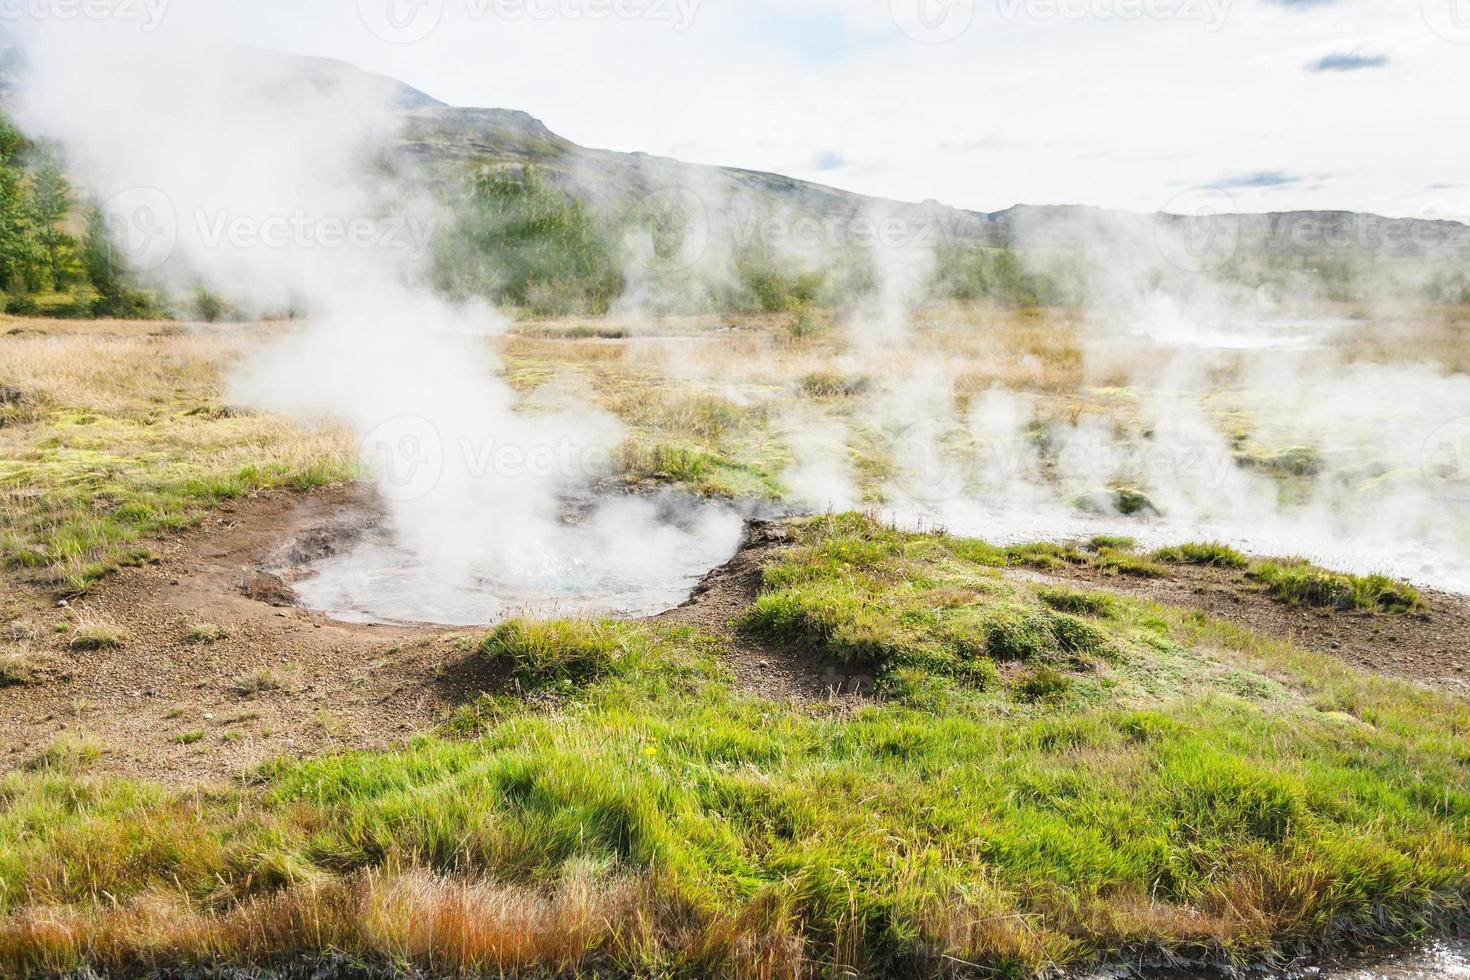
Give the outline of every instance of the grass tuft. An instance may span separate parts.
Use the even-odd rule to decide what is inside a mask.
[[[1151,557],[1156,561],[1168,564],[1188,564],[1233,569],[1242,569],[1248,566],[1249,562],[1245,555],[1231,547],[1219,542],[1204,542],[1202,543],[1187,543],[1159,549],[1153,552]]]
[[[222,628],[213,624],[198,624],[191,628],[186,638],[189,643],[203,645],[213,644],[226,637],[226,633]]]
[[[73,651],[96,651],[120,648],[127,644],[129,638],[128,633],[122,628],[111,624],[95,622],[79,625],[73,632],[68,645]]]
[[[1418,612],[1423,606],[1422,596],[1412,586],[1383,576],[1359,576],[1325,570],[1304,561],[1260,562],[1250,571],[1249,576],[1264,585],[1268,594],[1279,600],[1303,606],[1341,610],[1377,611],[1402,614]]]

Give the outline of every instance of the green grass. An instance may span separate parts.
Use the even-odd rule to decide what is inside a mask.
[[[58,410],[30,426],[31,448],[0,462],[0,494],[13,490],[15,503],[0,503],[0,562],[67,592],[80,592],[111,571],[147,560],[144,539],[188,527],[211,507],[268,487],[313,488],[354,478],[355,464],[325,444],[322,458],[280,458],[281,426],[259,418],[180,413],[163,419],[154,414],[113,416]]]
[[[628,670],[631,665],[647,655],[647,635],[641,631],[611,622],[543,621],[514,620],[502,624],[484,638],[479,648],[481,655],[493,664],[503,665],[516,680],[531,689],[560,684],[585,683]]]
[[[798,524],[793,545],[771,559],[744,627],[777,644],[877,665],[882,696],[841,711],[743,694],[719,660],[719,641],[681,627],[596,621],[508,622],[470,651],[539,696],[488,695],[475,718],[391,751],[272,762],[245,784],[198,792],[66,774],[64,765],[0,779],[0,973],[73,969],[84,958],[113,968],[193,959],[262,962],[330,947],[351,956],[445,972],[635,975],[778,975],[800,961],[823,973],[950,975],[959,960],[1001,975],[1027,975],[1142,948],[1245,960],[1276,950],[1413,935],[1461,911],[1470,895],[1470,707],[1461,700],[1381,678],[1200,616],[1119,597],[1099,602],[1001,577],[988,544],[892,530],[848,514]],[[66,928],[27,926],[35,909]]]
[[[1168,564],[1189,564],[1232,569],[1243,569],[1249,565],[1249,561],[1243,553],[1220,542],[1204,542],[1202,543],[1186,543],[1156,550],[1151,556],[1154,560]]]
[[[1302,561],[1284,562],[1261,562],[1252,568],[1248,577],[1262,584],[1270,595],[1280,600],[1304,606],[1346,610],[1379,611],[1393,613],[1410,613],[1419,611],[1423,605],[1422,598],[1414,587],[1383,576],[1360,576],[1329,571]]]

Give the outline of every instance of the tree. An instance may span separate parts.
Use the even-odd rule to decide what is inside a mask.
[[[449,234],[436,239],[434,278],[438,285],[452,296],[476,295],[543,313],[603,312],[621,291],[622,279],[611,252],[606,232],[580,202],[548,184],[533,167],[521,173],[506,167],[478,172],[455,207],[456,221]]]
[[[7,167],[0,167],[0,289],[15,295],[20,295],[31,290],[44,261],[30,226],[27,187],[20,172]]]
[[[69,188],[64,175],[57,163],[48,160],[32,175],[29,214],[36,241],[45,255],[51,291],[60,291],[63,285],[64,258],[75,243],[62,227],[70,208]]]

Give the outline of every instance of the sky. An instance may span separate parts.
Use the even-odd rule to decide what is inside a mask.
[[[1470,219],[1470,0],[232,0],[0,0],[0,18],[58,18],[95,8],[137,17],[138,29],[233,41],[342,60],[407,82],[446,103],[523,109],[579,144],[783,173],[873,195],[992,211],[1016,204],[1089,204],[1143,211],[1166,210],[1206,188],[1225,195],[1241,210],[1351,209],[1392,215]]]

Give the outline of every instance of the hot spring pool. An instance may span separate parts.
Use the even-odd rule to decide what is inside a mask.
[[[506,550],[502,557],[451,563],[417,552],[394,531],[391,518],[369,524],[338,545],[276,572],[294,588],[300,606],[349,622],[418,623],[458,626],[486,625],[514,615],[603,615],[625,617],[649,616],[681,604],[707,573],[733,556],[744,538],[745,515],[731,505],[667,493],[651,497],[622,496],[608,499],[577,520],[538,536],[534,544]],[[486,554],[496,553],[492,542],[487,542]]]

